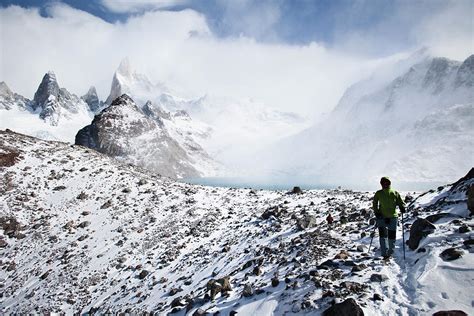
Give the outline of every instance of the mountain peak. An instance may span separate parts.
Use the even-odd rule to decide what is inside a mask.
[[[0,84],[0,95],[4,95],[3,96],[7,95],[11,95],[12,93],[12,92],[4,81],[1,81]]]
[[[474,87],[474,54],[468,57],[460,66],[456,75],[455,84],[456,87],[465,86],[469,88]]]
[[[59,94],[60,89],[57,81],[55,73],[52,71],[48,71],[43,77],[41,82],[34,96],[34,110],[38,107],[42,107],[48,100],[52,96],[56,98]]]
[[[99,99],[97,93],[95,86],[91,86],[86,94],[81,97],[82,100],[88,104],[89,108],[92,112],[96,112],[100,108],[102,104]]]
[[[131,77],[133,73],[133,70],[130,62],[128,56],[121,61],[121,62],[116,72],[117,73],[122,75],[126,77]]]

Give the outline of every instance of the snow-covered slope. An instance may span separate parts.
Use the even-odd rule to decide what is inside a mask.
[[[92,148],[110,156],[115,157],[170,177],[176,178],[189,177],[197,177],[205,175],[212,175],[216,170],[218,166],[196,142],[186,141],[186,135],[177,135],[176,131],[181,129],[174,128],[181,120],[155,108],[152,103],[147,103],[145,110],[140,109],[131,98],[124,94],[117,98],[105,109],[95,116],[91,124],[85,127],[78,132],[75,143]],[[168,132],[173,131],[173,136]],[[180,144],[176,139],[181,140]]]
[[[410,226],[415,217],[444,213],[457,214],[454,221],[448,215],[437,221],[432,218],[435,229],[414,251],[407,248],[407,262],[402,259],[402,241],[399,230],[394,261],[385,264],[366,253],[372,227],[368,223],[372,193],[343,190],[306,191],[300,194],[272,191],[203,187],[174,182],[133,166],[126,165],[92,150],[59,142],[48,142],[7,131],[0,131],[0,175],[4,180],[0,187],[0,242],[2,293],[0,297],[0,309],[3,314],[18,313],[148,313],[184,315],[222,314],[233,315],[319,315],[333,304],[345,301],[354,316],[361,307],[365,315],[426,315],[440,310],[455,309],[471,314],[474,308],[470,294],[473,284],[472,216],[468,217],[465,191],[472,182],[472,175],[452,186],[446,186],[424,194],[413,202],[406,225]],[[461,257],[451,261],[442,260],[440,253],[452,247],[461,252]],[[336,221],[330,228],[324,220],[329,210]],[[375,239],[371,249],[379,247]]]
[[[444,58],[418,58],[418,63],[412,65],[402,74],[381,86],[379,80],[389,77],[383,69],[383,75],[376,72],[373,77],[349,88],[342,98],[339,104],[326,120],[278,144],[268,156],[276,156],[271,167],[278,170],[284,170],[296,177],[306,177],[334,184],[342,182],[352,186],[376,183],[381,174],[387,174],[410,187],[417,185],[427,186],[461,176],[464,171],[474,165],[474,99],[472,82],[474,78],[474,54],[462,62],[454,61]],[[280,153],[281,159],[274,152]]]
[[[78,129],[90,121],[93,115],[88,106],[81,98],[69,92],[64,88],[60,88],[54,73],[51,71],[45,74],[32,101],[26,98],[10,91],[4,82],[0,83],[0,128],[8,128],[45,139],[55,139],[72,142]]]

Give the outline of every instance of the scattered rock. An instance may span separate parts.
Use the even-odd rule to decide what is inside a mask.
[[[449,310],[447,311],[439,311],[433,314],[433,316],[468,316],[468,314],[460,310]]]
[[[377,293],[374,293],[373,296],[373,300],[376,301],[383,301],[383,299],[381,295]]]
[[[312,228],[316,226],[316,219],[314,216],[306,214],[304,217],[297,220],[297,226],[299,230],[303,230],[308,228]]]
[[[63,185],[55,187],[54,186],[53,191],[60,191],[65,189],[67,188]]]
[[[348,316],[363,316],[364,314],[363,310],[361,308],[356,302],[353,298],[349,298],[344,301],[340,303],[334,305],[329,308],[323,312],[323,316],[343,316],[341,315]]]
[[[113,201],[109,200],[107,201],[99,208],[104,209],[111,207],[112,206],[112,202]]]
[[[88,198],[88,196],[85,192],[81,192],[76,198],[80,200],[84,200]]]
[[[413,224],[410,229],[410,237],[408,241],[408,246],[409,246],[411,250],[415,250],[418,246],[422,238],[433,232],[436,228],[432,223],[427,220],[422,218],[418,218]]]
[[[139,277],[138,275],[139,279],[143,279],[147,277],[149,275],[149,271],[147,270],[142,270],[139,275]]]
[[[379,274],[375,273],[371,275],[370,280],[372,282],[382,282],[388,279],[389,278],[385,275],[383,274]]]
[[[349,254],[346,250],[342,250],[333,258],[336,259],[340,259],[345,260],[349,258]]]
[[[254,295],[254,291],[253,287],[249,284],[245,284],[242,294],[242,296],[246,297],[250,297]]]
[[[88,226],[92,223],[89,221],[83,221],[85,222],[81,222],[78,226],[78,227],[83,228],[89,227]]]
[[[302,189],[298,186],[296,186],[289,192],[287,193],[292,194],[301,194],[303,193]]]
[[[449,249],[445,249],[440,255],[441,258],[445,261],[450,261],[455,260],[459,258],[463,255],[463,251],[455,248],[447,248]]]
[[[461,233],[466,233],[470,231],[470,229],[468,225],[464,224],[463,225],[459,227],[458,232]]]

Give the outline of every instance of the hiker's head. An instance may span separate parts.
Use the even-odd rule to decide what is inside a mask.
[[[385,189],[390,187],[391,183],[390,179],[387,177],[382,177],[380,181],[381,186]]]

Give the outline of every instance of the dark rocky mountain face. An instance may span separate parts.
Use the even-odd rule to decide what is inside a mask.
[[[95,113],[102,107],[102,103],[99,99],[95,87],[92,86],[85,95],[80,98],[85,102],[86,102],[89,107],[90,111]]]
[[[195,177],[201,175],[192,165],[193,161],[177,141],[172,138],[162,124],[157,120],[146,115],[135,103],[130,97],[125,94],[112,101],[111,105],[95,116],[91,124],[83,128],[77,133],[75,143],[81,145],[92,148],[107,155],[131,162],[145,168],[173,178],[188,177]]]
[[[60,89],[56,79],[55,73],[51,72],[47,72],[44,76],[34,96],[33,102],[33,109],[36,110],[38,108],[44,109],[52,98],[50,97],[58,98]]]
[[[80,111],[87,111],[87,106],[84,101],[77,96],[69,92],[67,89],[59,87],[55,74],[52,72],[47,72],[44,76],[34,96],[33,102],[31,104],[32,111],[39,112],[39,117],[54,126],[58,125],[61,117],[69,117],[74,114],[76,114]]]

